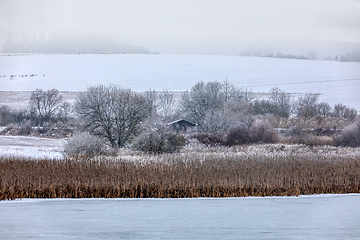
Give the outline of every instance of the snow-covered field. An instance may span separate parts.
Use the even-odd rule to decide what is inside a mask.
[[[188,199],[77,199],[29,199],[0,202],[0,239],[311,239],[359,239],[360,233],[360,194],[351,194],[347,195],[326,195],[291,197],[261,197],[216,199],[212,198]]]
[[[26,55],[22,56],[14,55],[0,55],[0,91],[32,91],[37,88],[46,89],[55,88],[64,91],[83,91],[89,86],[114,83],[138,91],[145,91],[149,89],[179,91],[189,90],[197,81],[222,81],[226,79],[240,87],[249,88],[255,92],[268,92],[274,86],[291,93],[299,93],[312,92],[321,94],[320,100],[328,102],[333,105],[340,102],[360,110],[360,63],[351,63],[328,61],[319,61],[229,56],[189,55],[152,55],[110,54],[96,55],[86,54],[84,55]]]
[[[9,106],[13,109],[28,109],[29,107],[29,102],[31,94],[31,91],[0,91],[0,105],[5,105]],[[77,96],[78,92],[75,92],[63,91],[59,94],[63,97],[63,99],[72,104],[74,103]]]
[[[63,139],[56,139],[44,138],[21,136],[0,136],[0,156],[12,156],[28,158],[43,159],[59,159],[63,157],[62,153],[64,145],[66,141]]]

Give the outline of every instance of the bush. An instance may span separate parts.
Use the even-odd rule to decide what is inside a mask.
[[[20,124],[27,121],[31,120],[31,119],[28,112],[25,110],[17,110],[11,109],[9,106],[3,105],[1,106],[0,107],[0,125],[2,126],[6,126],[10,124],[16,124],[14,123]]]
[[[203,144],[209,147],[214,147],[218,146],[225,145],[225,144],[224,140],[220,137],[215,135],[209,134],[197,134],[190,137],[195,139],[202,144]]]
[[[102,140],[98,137],[94,136],[87,132],[82,132],[69,139],[64,148],[64,151],[65,155],[69,156],[82,157],[91,157],[99,155],[105,155],[109,154],[109,150]]]
[[[15,135],[31,135],[32,131],[32,125],[30,121],[28,121],[18,125],[18,126],[17,134]]]
[[[344,128],[344,129],[340,135],[334,139],[337,146],[360,147],[360,120],[359,120],[354,123]]]
[[[38,127],[36,130],[36,134],[47,137],[63,138],[71,136],[73,132],[73,129],[70,124],[59,122],[55,123],[45,123],[42,127]]]
[[[250,135],[253,143],[259,142],[264,143],[273,143],[277,142],[278,138],[277,132],[275,130],[270,124],[267,120],[264,120],[256,119],[252,125],[250,129]]]
[[[8,135],[20,135],[24,136],[31,135],[33,132],[32,126],[30,121],[26,121],[26,122],[19,124],[9,124],[2,132],[1,130],[1,134]]]
[[[278,141],[278,135],[274,128],[270,124],[267,120],[256,119],[251,125],[244,124],[232,129],[226,137],[226,145],[230,146],[237,145],[253,143],[274,143]]]
[[[172,153],[177,151],[185,145],[185,139],[183,135],[177,134],[171,131],[163,124],[155,124],[155,126],[151,126],[146,124],[144,124],[143,130],[141,134],[135,138],[132,146],[135,150],[139,150],[151,154]]]
[[[289,128],[285,131],[285,136],[289,136],[293,137],[294,136],[298,136],[303,135],[303,131],[302,128],[297,125],[296,125],[294,126],[293,126]]]
[[[250,131],[249,133],[249,128],[246,124],[242,124],[242,125],[236,127],[230,130],[225,140],[226,145],[230,146],[237,145],[247,144],[251,142]]]
[[[321,146],[328,145],[333,146],[334,144],[333,140],[329,135],[333,134],[334,130],[318,128],[319,129],[303,129],[297,125],[291,127],[284,132],[284,138],[280,141],[286,144],[303,144],[311,147],[312,146]]]

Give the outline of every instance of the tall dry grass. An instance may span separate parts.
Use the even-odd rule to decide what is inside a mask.
[[[198,197],[231,197],[254,196],[275,196],[332,193],[360,193],[360,159],[359,148],[354,151],[344,148],[312,149],[303,146],[267,145],[260,146],[260,150],[254,150],[257,146],[250,146],[222,149],[187,148],[179,154],[167,154],[159,156],[131,155],[117,158],[113,157],[107,157],[90,159],[38,160],[7,158],[0,158],[0,199],[31,198],[171,198]]]

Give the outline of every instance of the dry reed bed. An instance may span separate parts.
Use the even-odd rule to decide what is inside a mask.
[[[154,198],[213,197],[270,196],[333,193],[360,193],[360,149],[321,147],[317,149],[301,146],[261,145],[259,146],[246,146],[235,148],[214,149],[192,147],[184,149],[180,154],[170,154],[158,156],[149,156],[136,154],[120,157],[108,157],[78,160],[74,159],[54,160],[36,160],[9,158],[0,158],[0,199],[31,198],[137,198],[147,197]]]

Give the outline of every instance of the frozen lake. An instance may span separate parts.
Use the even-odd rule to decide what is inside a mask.
[[[222,81],[226,79],[240,87],[248,88],[255,92],[268,92],[273,87],[279,87],[283,90],[293,93],[302,93],[311,92],[321,94],[320,100],[328,102],[333,105],[340,102],[360,110],[360,63],[351,63],[328,61],[319,61],[267,58],[231,56],[187,55],[159,55],[103,54],[93,55],[89,54],[77,55],[39,55],[9,56],[2,54],[0,58],[0,91],[32,91],[37,88],[46,89],[54,88],[65,91],[83,91],[89,86],[101,84],[107,85],[113,83],[137,91],[145,91],[149,89],[180,91],[189,90],[197,81]]]
[[[0,202],[0,239],[359,239],[360,233],[360,194],[351,194],[349,195],[328,195],[289,197],[244,198],[224,198],[220,199],[212,198],[190,199],[80,199],[76,200],[66,199],[29,199]]]

